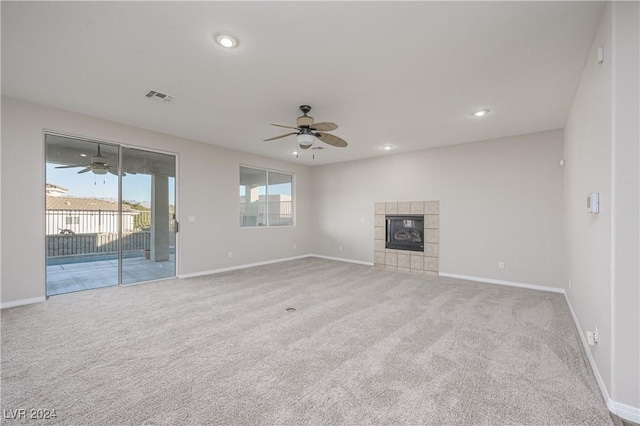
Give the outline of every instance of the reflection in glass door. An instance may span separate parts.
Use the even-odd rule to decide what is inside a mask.
[[[120,221],[118,197],[118,146],[56,135],[47,134],[45,138],[46,152],[45,214],[46,244],[46,296],[114,285],[118,285],[118,250]]]
[[[108,286],[155,280],[175,276],[176,241],[177,223],[175,219],[175,180],[176,160],[174,156],[59,135],[45,134],[46,163],[46,292],[48,296]]]
[[[121,284],[128,284],[171,277],[175,277],[176,232],[177,223],[175,219],[175,156],[137,149],[122,147],[122,158],[122,259]]]

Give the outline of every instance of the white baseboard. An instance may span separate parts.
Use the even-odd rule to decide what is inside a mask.
[[[604,398],[608,406],[610,399],[609,394],[595,362],[593,358],[588,344],[582,328],[579,321],[566,292],[565,291],[564,295],[579,335],[590,364],[596,378],[597,383]]]
[[[626,420],[640,424],[640,408],[620,403],[611,399],[598,368],[592,355],[584,333],[577,316],[573,308],[569,298],[566,292],[564,292],[565,298],[573,319],[578,331],[582,343],[591,367],[602,395],[610,412]]]
[[[247,264],[238,265],[234,266],[191,273],[183,274],[179,274],[178,278],[182,279],[214,274],[231,271],[243,269],[252,267],[265,265],[294,260],[305,258],[311,256],[307,253],[306,255],[284,258]]]
[[[337,261],[357,264],[369,266],[374,266],[373,262],[369,262],[350,259],[344,258],[334,257],[315,254],[310,254],[307,256],[311,257],[314,257],[324,259]]]
[[[480,282],[507,286],[523,288],[564,294],[564,289],[555,287],[550,287],[531,284],[514,282],[501,280],[491,279],[479,277],[470,276],[440,272],[439,274],[440,276],[467,280]]]
[[[44,296],[40,296],[42,297],[39,297],[24,299],[17,300],[3,303],[0,304],[0,309],[4,309],[31,304],[40,303],[46,301],[46,297]]]
[[[609,398],[607,405],[610,411],[615,414],[619,417],[637,424],[640,424],[640,408],[634,407],[614,401]]]

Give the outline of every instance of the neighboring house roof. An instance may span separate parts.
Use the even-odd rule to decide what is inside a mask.
[[[70,197],[60,196],[56,196],[46,195],[46,210],[62,210],[85,211],[95,211],[99,210],[104,211],[118,211],[118,203],[110,201],[92,198]],[[127,205],[123,205],[122,210],[125,212],[135,213],[136,211],[132,209]]]
[[[47,183],[46,184],[46,194],[49,195],[57,195],[62,194],[68,192],[68,189],[64,187],[58,185]]]

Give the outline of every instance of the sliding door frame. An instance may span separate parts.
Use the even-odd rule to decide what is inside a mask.
[[[42,135],[43,157],[43,181],[41,185],[43,205],[42,217],[44,239],[42,260],[44,264],[44,270],[43,282],[46,299],[50,298],[47,287],[47,270],[46,265],[47,261],[46,238],[46,195],[47,165],[47,144],[46,139],[47,135],[57,136],[116,147],[118,151],[118,211],[119,215],[118,238],[118,283],[112,286],[123,287],[178,278],[180,245],[179,225],[180,205],[180,157],[179,153],[160,149],[86,136],[67,132],[63,132],[43,127]],[[174,211],[177,230],[175,237],[174,276],[126,284],[123,284],[123,268],[122,264],[123,256],[123,247],[122,240],[123,236],[122,203],[122,171],[123,148],[128,148],[143,151],[173,156],[175,163],[175,181],[174,185],[175,197]]]

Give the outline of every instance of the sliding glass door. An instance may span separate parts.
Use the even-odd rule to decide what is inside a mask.
[[[127,284],[164,278],[175,276],[176,223],[175,218],[175,156],[130,148],[122,148],[123,175],[122,180],[122,213],[123,227],[122,240],[123,254],[121,283]],[[142,257],[140,255],[140,246],[143,246]]]
[[[114,285],[136,283],[175,276],[176,235],[175,206],[176,165],[175,156],[48,133],[45,137],[46,155],[46,207],[45,211],[46,235],[46,292],[48,296]]]
[[[45,135],[46,151],[45,217],[46,241],[46,275],[47,296],[107,286],[118,284],[118,246],[120,221],[118,197],[118,147],[113,145],[55,135]]]

